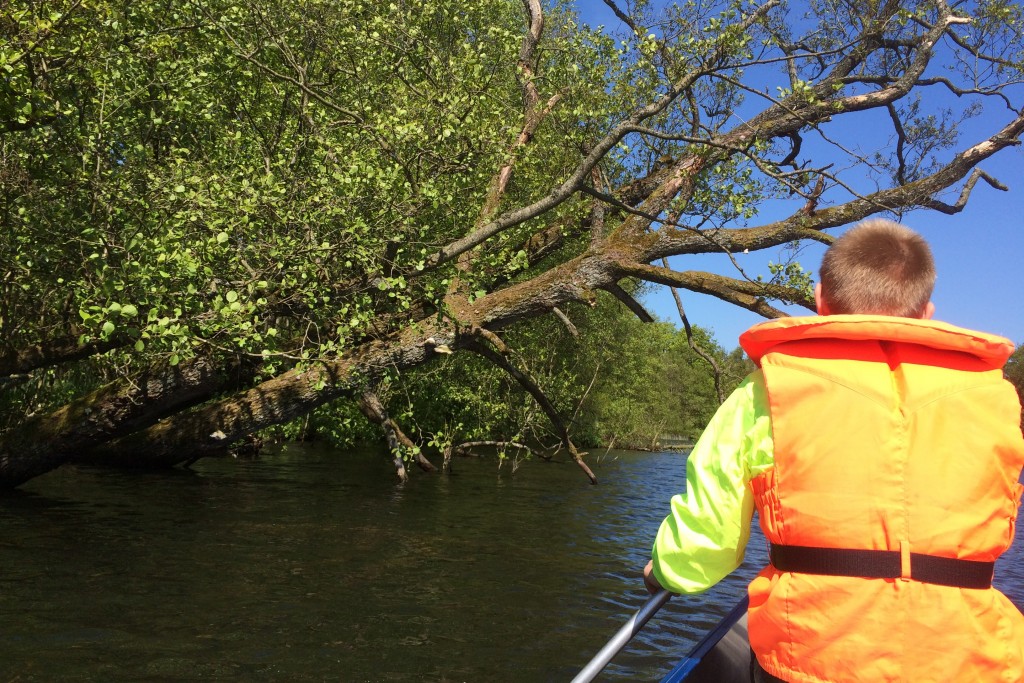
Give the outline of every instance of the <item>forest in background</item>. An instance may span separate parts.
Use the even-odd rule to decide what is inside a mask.
[[[315,433],[341,442],[368,432],[386,444],[399,478],[470,441],[563,448],[593,482],[582,444],[646,445],[663,432],[691,437],[745,369],[742,357],[719,348],[685,316],[684,297],[712,296],[770,318],[785,315],[778,301],[812,310],[811,274],[792,259],[749,274],[736,259],[732,276],[668,266],[694,254],[798,253],[801,242],[831,243],[832,231],[876,214],[899,218],[912,211],[960,212],[978,185],[1007,189],[983,168],[987,159],[1021,143],[1023,10],[1011,0],[889,2],[829,0],[649,4],[605,1],[624,29],[616,35],[581,23],[572,3],[500,0],[406,2],[211,0],[151,4],[110,0],[14,1],[0,18],[0,486],[13,487],[71,461],[138,468],[182,465],[273,434]],[[655,322],[635,296],[645,281],[675,288],[682,329]],[[993,128],[968,140],[961,126],[984,110]]]

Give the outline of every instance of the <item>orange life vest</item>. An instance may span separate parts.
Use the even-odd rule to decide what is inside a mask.
[[[1017,482],[1024,466],[1019,400],[1000,370],[1014,347],[1008,340],[935,322],[888,317],[850,315],[784,319],[757,325],[740,337],[741,345],[764,372],[772,421],[775,466],[751,482],[762,529],[773,546],[884,551],[899,561],[897,579],[785,571],[769,566],[749,585],[749,632],[752,647],[762,667],[775,676],[796,683],[827,681],[1017,683],[1024,681],[1024,615],[997,589],[944,586],[915,576],[910,558],[958,558],[946,564],[986,566],[1010,546],[1023,487]]]

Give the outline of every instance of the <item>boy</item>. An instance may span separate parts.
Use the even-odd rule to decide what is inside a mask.
[[[749,586],[748,625],[756,680],[808,683],[855,681],[968,681],[1024,681],[1024,615],[991,585],[993,563],[1011,544],[1022,487],[1018,482],[1024,462],[1018,397],[1000,370],[1014,347],[1005,339],[930,321],[935,273],[929,245],[915,232],[889,221],[871,219],[849,230],[825,252],[815,296],[819,316],[776,320],[753,327],[740,337],[741,346],[761,369],[749,376],[718,411],[687,461],[687,494],[674,497],[643,576],[648,589],[687,593],[705,590],[741,564],[754,507],[770,546],[770,563]]]

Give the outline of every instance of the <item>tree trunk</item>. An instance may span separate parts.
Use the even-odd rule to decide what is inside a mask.
[[[49,414],[35,416],[4,436],[0,444],[0,485],[14,487],[83,454],[89,449],[117,437],[156,422],[161,416],[194,402],[207,398],[227,384],[229,376],[219,365],[206,358],[198,358],[191,362],[174,367],[167,367],[143,377],[111,383]]]

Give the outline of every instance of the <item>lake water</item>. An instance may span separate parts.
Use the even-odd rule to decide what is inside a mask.
[[[639,575],[670,497],[684,485],[684,456],[677,453],[596,452],[587,460],[602,483],[593,487],[572,462],[525,462],[513,475],[511,462],[499,468],[495,459],[456,459],[452,476],[419,474],[404,486],[397,486],[387,458],[376,452],[290,446],[255,460],[203,460],[190,471],[135,473],[67,467],[33,481],[0,499],[0,670],[5,681],[568,681],[646,599]],[[751,543],[745,567],[701,597],[675,597],[608,668],[601,680],[659,680],[704,631],[731,607],[766,556],[760,535]],[[1015,545],[997,568],[997,586],[1024,605],[1024,539],[1019,528]]]

